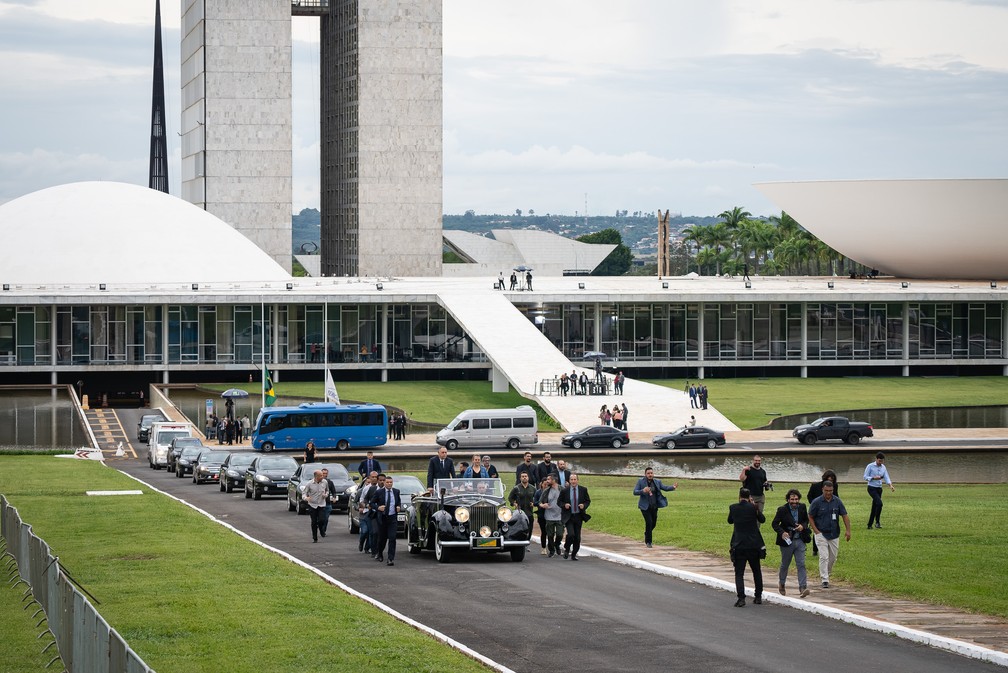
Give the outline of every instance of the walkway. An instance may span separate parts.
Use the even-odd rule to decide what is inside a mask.
[[[502,377],[521,395],[537,402],[568,430],[576,430],[588,425],[597,424],[600,407],[605,404],[611,408],[614,403],[626,404],[629,412],[628,426],[632,431],[649,433],[665,432],[688,423],[691,415],[695,415],[699,424],[722,430],[735,430],[739,429],[712,406],[703,411],[690,409],[688,397],[684,392],[627,378],[622,397],[538,395],[538,381],[574,371],[579,375],[583,371],[593,380],[593,370],[575,364],[553,345],[532,322],[501,293],[490,290],[481,291],[475,288],[469,292],[438,292],[439,301],[487,356],[494,368],[494,377]]]

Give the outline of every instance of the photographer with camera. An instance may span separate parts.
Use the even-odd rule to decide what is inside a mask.
[[[753,502],[761,514],[763,513],[765,504],[765,497],[764,493],[766,490],[773,491],[773,484],[768,479],[767,474],[761,466],[761,456],[757,454],[753,458],[751,465],[744,467],[739,477],[745,488],[751,493]]]
[[[735,607],[745,607],[744,571],[747,563],[752,570],[754,581],[754,604],[761,604],[763,586],[760,560],[766,556],[766,548],[758,525],[765,522],[765,517],[757,508],[749,490],[743,487],[739,491],[739,502],[730,505],[727,522],[734,525],[730,546],[730,556],[733,563],[737,596]]]
[[[771,524],[776,534],[776,543],[781,549],[781,562],[779,570],[779,593],[786,595],[785,585],[792,558],[794,559],[797,570],[799,591],[802,599],[810,593],[807,587],[807,575],[805,562],[806,546],[812,539],[806,506],[800,502],[802,494],[796,489],[790,489],[786,497],[786,504],[779,507]]]

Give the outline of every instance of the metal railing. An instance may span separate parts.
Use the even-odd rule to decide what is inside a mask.
[[[56,646],[55,654],[46,666],[48,668],[61,659],[65,673],[154,673],[103,618],[61,565],[58,558],[51,555],[47,544],[33,533],[30,525],[23,523],[16,509],[9,504],[5,496],[0,495],[0,532],[3,538],[3,555],[8,584],[26,586],[21,601],[26,611],[37,604],[32,619],[45,614],[36,624],[37,629],[48,623],[38,637],[40,650],[48,654]]]

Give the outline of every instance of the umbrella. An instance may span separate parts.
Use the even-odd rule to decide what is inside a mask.
[[[521,265],[514,267],[513,271],[524,272],[529,271],[533,271],[534,269],[530,267],[528,267],[524,265]]]
[[[222,398],[245,398],[249,396],[248,392],[243,389],[231,388],[224,391],[221,395]]]
[[[606,353],[598,351],[591,351],[583,353],[583,359],[588,360],[593,360],[597,358],[602,359],[607,359],[608,357]]]

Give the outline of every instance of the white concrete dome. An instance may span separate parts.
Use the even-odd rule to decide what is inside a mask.
[[[0,206],[0,281],[12,284],[178,283],[205,282],[275,281],[290,280],[290,275],[254,243],[219,218],[183,200],[146,187],[114,182],[81,182],[52,187],[28,194]]]
[[[942,180],[869,180],[762,183],[754,185],[815,236],[847,257],[887,274],[911,278],[997,280],[1008,278],[1008,179],[946,179]]]

